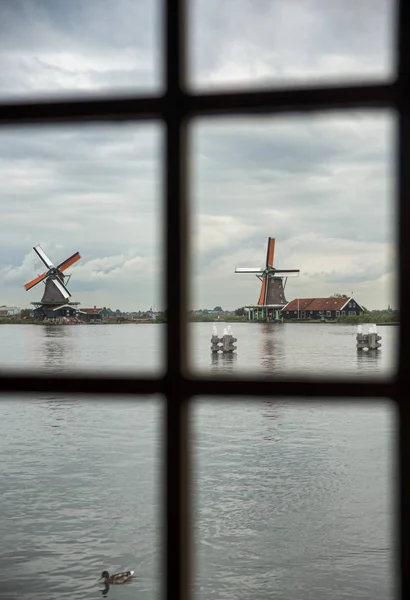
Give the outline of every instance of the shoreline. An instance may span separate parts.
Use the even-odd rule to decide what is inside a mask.
[[[237,323],[258,324],[295,325],[301,324],[322,325],[366,325],[389,326],[399,326],[401,322],[378,322],[374,318],[367,321],[356,322],[322,321],[300,320],[279,321],[235,320],[231,319],[223,320],[196,320],[189,319],[188,323],[206,323],[212,325]],[[135,325],[154,324],[166,324],[166,321],[158,320],[132,320],[110,321],[105,321],[89,323],[85,322],[57,323],[53,323],[34,320],[6,319],[0,319],[0,325],[21,325],[54,326],[82,326],[87,325],[91,326],[98,325],[112,325],[131,324]]]

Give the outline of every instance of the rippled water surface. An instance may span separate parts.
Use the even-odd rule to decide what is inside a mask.
[[[202,398],[193,403],[195,545],[197,554],[195,588],[199,598],[226,599],[315,598],[394,598],[395,547],[393,532],[395,414],[389,404],[331,403],[289,405],[281,401],[243,401],[236,403]],[[15,398],[5,397],[0,404],[0,597],[29,599],[102,598],[103,587],[97,581],[102,570],[135,569],[135,580],[123,586],[112,586],[104,592],[108,598],[159,598],[160,592],[161,509],[162,398],[129,400],[41,395]],[[354,327],[236,325],[234,331],[238,338],[238,357],[212,359],[209,352],[210,324],[192,325],[193,338],[192,363],[200,370],[243,372],[250,368],[260,374],[310,372],[329,374],[334,372],[381,377],[390,376],[394,369],[395,327],[379,328],[383,339],[382,353],[357,357],[354,345]],[[50,372],[78,370],[160,372],[163,364],[161,325],[122,325],[79,327],[0,326],[0,365],[4,368],[28,368]]]

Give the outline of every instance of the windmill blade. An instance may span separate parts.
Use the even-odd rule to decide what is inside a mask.
[[[280,274],[280,277],[298,277],[300,272],[300,270],[275,270],[273,274],[274,278],[277,274]]]
[[[258,301],[258,305],[265,305],[266,287],[267,287],[266,284],[267,279],[265,276],[262,280],[260,296]]]
[[[45,272],[44,272],[36,278],[29,282],[24,285],[24,286],[27,292],[29,290],[33,287],[45,279],[47,273]]]
[[[235,268],[235,273],[262,273],[263,271],[263,269],[252,267],[254,268]]]
[[[55,266],[53,264],[42,249],[40,245],[35,246],[37,247],[33,247],[34,250],[48,269],[49,269]]]
[[[275,238],[268,237],[267,255],[266,262],[266,267],[273,267],[274,261],[274,260]]]
[[[66,300],[71,296],[71,295],[67,288],[57,279],[51,279],[51,280]]]
[[[57,267],[61,272],[67,269],[81,258],[81,255],[77,252],[61,263]]]

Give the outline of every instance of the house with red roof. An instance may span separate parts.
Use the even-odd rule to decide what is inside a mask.
[[[318,319],[334,320],[342,316],[359,316],[363,311],[362,307],[355,301],[353,297],[341,296],[343,297],[313,298],[297,298],[288,303],[282,308],[281,313],[283,320],[302,319],[307,319],[320,320]]]

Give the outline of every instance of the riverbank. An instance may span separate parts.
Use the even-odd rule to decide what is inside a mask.
[[[163,319],[130,319],[119,317],[119,318],[98,320],[88,322],[76,319],[67,319],[61,322],[40,321],[35,319],[25,318],[21,319],[15,318],[6,318],[0,319],[0,324],[37,325],[63,324],[68,325],[108,325],[131,324],[162,324],[167,322]],[[317,324],[346,325],[369,324],[375,324],[379,326],[396,326],[400,325],[400,321],[388,320],[383,316],[380,317],[370,314],[357,317],[344,317],[334,320],[293,319],[273,322],[280,324]],[[249,321],[247,317],[229,315],[217,318],[214,316],[188,317],[188,322],[193,323],[245,323],[251,324],[272,322],[265,319],[253,320]]]
[[[8,319],[0,319],[0,325],[4,324],[25,325],[78,325],[82,326],[87,325],[111,325],[128,324],[163,323],[164,321],[148,319],[147,320],[141,319],[130,320],[124,319],[101,320],[96,320],[89,322],[79,320],[75,320],[67,318],[65,320],[55,321],[43,321],[36,319],[23,319],[12,318]]]

